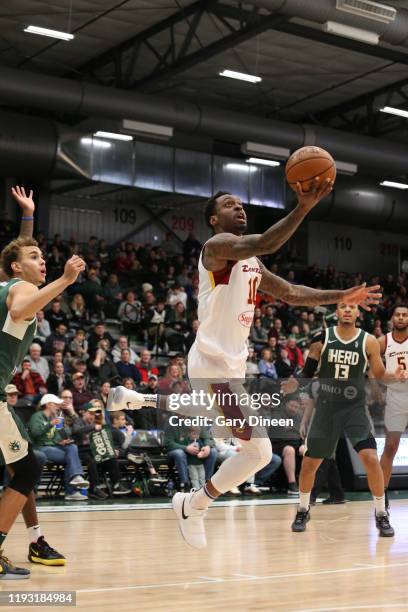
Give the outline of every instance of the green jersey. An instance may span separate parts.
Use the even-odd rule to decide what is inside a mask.
[[[357,328],[354,337],[348,341],[342,340],[338,334],[337,327],[326,328],[325,339],[320,358],[319,371],[319,398],[328,399],[335,403],[359,403],[365,399],[365,373],[368,361],[366,351],[366,345],[368,333]]]
[[[36,317],[31,321],[14,322],[11,318],[7,305],[7,299],[10,288],[15,284],[22,281],[18,278],[14,278],[5,283],[0,283],[0,401],[5,399],[4,388],[11,380],[17,368],[21,363],[27,353],[36,331]]]

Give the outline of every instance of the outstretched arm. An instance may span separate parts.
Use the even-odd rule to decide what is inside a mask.
[[[370,310],[370,304],[378,304],[382,294],[378,292],[380,286],[365,287],[365,284],[345,290],[321,290],[299,285],[294,285],[268,271],[260,261],[262,273],[262,279],[258,289],[290,304],[308,306],[314,306],[339,303],[358,304],[366,310]]]
[[[320,186],[318,177],[310,191],[304,194],[299,182],[297,186],[298,203],[295,209],[284,218],[272,226],[262,234],[255,234],[243,236],[237,236],[233,234],[224,233],[213,236],[205,245],[206,268],[214,270],[221,267],[229,260],[240,260],[255,256],[274,253],[282,247],[294,233],[310,210],[322,199],[332,191],[333,184],[331,180],[327,178]]]
[[[32,189],[27,196],[24,187],[17,186],[11,188],[12,195],[19,205],[22,211],[22,219],[21,221],[19,237],[32,237],[33,233],[35,204],[33,200],[33,193]]]
[[[32,237],[33,233],[35,204],[32,198],[33,193],[31,190],[27,197],[24,187],[15,186],[17,187],[12,187],[11,192],[14,198],[18,203],[22,211],[22,219],[21,221],[19,237]],[[0,265],[0,282],[7,281],[9,280],[7,276]]]

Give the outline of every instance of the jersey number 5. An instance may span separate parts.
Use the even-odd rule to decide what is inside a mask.
[[[257,291],[258,279],[255,275],[255,277],[251,277],[249,281],[249,294],[247,303],[251,305],[255,305],[256,303],[256,297]]]
[[[405,361],[405,356],[400,356],[397,358],[398,366],[399,366],[404,370],[408,369],[407,368],[406,359]]]

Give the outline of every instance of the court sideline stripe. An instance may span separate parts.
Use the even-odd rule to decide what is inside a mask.
[[[278,574],[263,576],[254,576],[231,578],[224,578],[218,577],[217,582],[214,580],[213,584],[245,582],[280,579],[285,578],[294,578],[301,577],[337,574],[342,574],[352,572],[365,572],[377,569],[381,570],[408,566],[408,562],[402,562],[385,565],[373,565],[369,568],[365,567],[355,567],[327,570],[320,570],[312,572],[301,572]],[[208,577],[204,580],[197,580],[189,582],[159,583],[119,587],[110,587],[95,589],[78,589],[77,593],[87,593],[108,592],[166,588],[175,587],[186,587],[206,584],[208,587],[211,583]],[[298,612],[306,612],[306,610],[300,611]],[[325,608],[320,609],[325,611]]]

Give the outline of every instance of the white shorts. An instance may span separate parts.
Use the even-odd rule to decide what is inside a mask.
[[[388,389],[384,419],[384,424],[388,432],[405,432],[408,425],[408,397],[403,394],[391,394]]]
[[[25,457],[28,452],[28,441],[24,439],[19,429],[13,416],[8,407],[6,402],[0,402],[0,456],[1,460],[0,463],[3,463],[7,465],[15,462]]]
[[[180,409],[180,414],[187,416],[203,416],[213,420],[213,425],[212,429],[214,437],[224,438],[233,436],[243,440],[249,440],[253,437],[263,437],[267,435],[263,427],[249,425],[247,421],[249,415],[256,415],[250,404],[250,398],[244,386],[245,380],[245,363],[241,367],[234,369],[226,369],[225,362],[202,353],[193,344],[188,355],[187,371],[192,391],[205,397],[209,400]],[[241,397],[241,402],[236,401]]]

